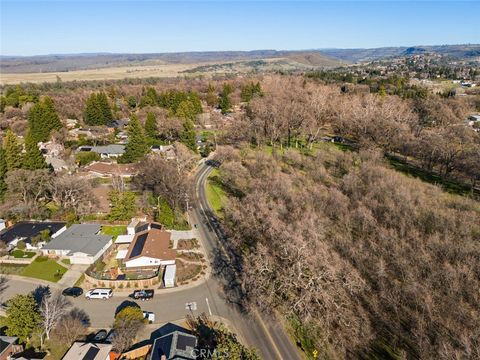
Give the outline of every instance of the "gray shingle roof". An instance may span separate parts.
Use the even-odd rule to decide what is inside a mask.
[[[43,247],[44,250],[67,250],[73,253],[79,252],[94,256],[102,249],[111,241],[112,237],[107,235],[97,235],[100,231],[102,225],[96,224],[73,224],[73,225]]]
[[[125,151],[125,145],[115,144],[109,144],[111,145],[101,146],[93,146],[90,150],[99,154],[123,154]]]

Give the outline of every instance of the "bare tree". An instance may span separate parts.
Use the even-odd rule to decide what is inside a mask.
[[[56,339],[66,344],[71,344],[86,335],[89,322],[88,315],[82,310],[75,308],[72,309],[61,318],[58,323],[52,331],[52,336],[54,335]]]
[[[50,339],[50,335],[52,330],[58,325],[61,320],[67,313],[68,309],[71,305],[70,301],[59,292],[55,292],[44,296],[40,305],[40,313],[42,317],[42,333],[40,337],[42,346],[43,348],[44,335],[48,339]]]

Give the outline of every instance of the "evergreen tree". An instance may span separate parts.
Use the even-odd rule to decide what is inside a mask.
[[[52,130],[59,130],[62,128],[62,124],[54,106],[53,100],[49,97],[45,97],[43,100],[34,105],[30,110],[27,116],[31,134],[37,142],[42,141],[47,141],[50,137]]]
[[[35,330],[39,327],[41,321],[41,317],[38,311],[36,301],[31,293],[27,295],[17,295],[7,301],[6,317],[4,323],[7,328],[5,332],[7,336],[17,336],[22,343],[27,341]]]
[[[101,92],[97,95],[97,99],[98,105],[101,110],[103,118],[102,122],[104,123],[102,124],[107,124],[113,120],[113,116],[111,108],[109,104],[108,99],[105,93]]]
[[[136,161],[144,156],[148,152],[148,148],[145,136],[144,135],[143,130],[138,119],[136,115],[132,115],[127,128],[128,136],[128,142],[126,146],[125,152],[119,160],[123,163],[131,163]]]
[[[183,130],[181,134],[180,135],[180,141],[190,149],[196,152],[197,151],[196,142],[196,136],[194,128],[194,124],[188,119],[187,118],[183,124]]]
[[[181,102],[177,108],[176,112],[176,116],[182,119],[189,120],[194,123],[197,113],[195,107],[195,106],[191,101],[185,100]]]
[[[152,87],[148,87],[145,91],[144,89],[144,94],[141,99],[140,103],[140,107],[151,106],[158,106],[159,102],[159,98],[157,93],[155,89]]]
[[[158,134],[157,122],[155,114],[151,112],[147,113],[147,118],[145,122],[145,133],[148,138],[152,139],[156,139]]]
[[[135,193],[128,191],[123,192],[115,190],[109,193],[109,200],[111,204],[111,209],[109,215],[108,214],[109,219],[114,221],[131,219],[135,214],[136,210],[135,197]]]
[[[7,188],[7,186],[5,180],[6,175],[7,171],[7,165],[5,155],[5,150],[2,148],[0,148],[0,201],[3,201]]]
[[[206,101],[209,106],[213,107],[218,105],[218,97],[215,90],[214,86],[211,84],[210,83],[207,89]]]
[[[219,107],[221,110],[221,114],[226,114],[230,111],[231,107],[230,93],[233,91],[230,85],[228,84],[224,84],[219,100]]]
[[[86,106],[84,112],[84,120],[87,125],[105,125],[113,120],[113,116],[111,108],[108,102],[107,96],[102,92],[98,93],[92,93],[89,97],[86,102]]]
[[[26,152],[23,163],[23,168],[30,170],[35,170],[48,168],[48,165],[45,160],[43,155],[39,149],[36,141],[29,130],[29,132],[25,140],[25,148]]]
[[[242,87],[241,92],[241,100],[244,102],[248,102],[255,96],[263,96],[260,83],[259,82],[255,83],[251,82]]]
[[[9,171],[21,168],[22,166],[22,146],[19,142],[17,136],[9,129],[6,133],[4,141],[5,159],[7,166],[7,170]]]

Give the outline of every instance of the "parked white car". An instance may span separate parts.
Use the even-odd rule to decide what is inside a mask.
[[[113,290],[110,288],[98,288],[88,291],[85,295],[85,297],[90,300],[91,299],[101,299],[106,300],[113,296]]]
[[[151,324],[152,323],[155,321],[155,314],[152,312],[147,311],[143,311],[144,318]]]

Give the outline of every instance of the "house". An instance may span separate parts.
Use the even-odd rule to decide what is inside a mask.
[[[64,231],[58,236],[43,247],[42,250],[45,255],[54,256],[64,256],[69,258],[72,264],[91,264],[101,257],[106,250],[112,245],[112,236],[104,235],[100,235],[101,224],[74,224]]]
[[[172,160],[176,158],[176,154],[175,149],[173,145],[152,145],[151,148],[152,153],[156,153],[161,154],[164,158],[168,160]]]
[[[134,238],[130,245],[123,261],[126,268],[149,268],[153,267],[157,268],[163,265],[175,265],[176,251],[170,248],[170,238],[171,234],[168,232],[154,228],[136,233]]]
[[[98,154],[99,154],[102,159],[111,158],[116,158],[124,154],[125,150],[125,145],[119,144],[109,144],[111,145],[97,146],[82,146],[78,148],[79,153],[80,152],[94,152]]]
[[[200,350],[196,349],[198,339],[187,330],[177,326],[176,329],[166,334],[155,339],[150,354],[149,360],[175,360],[179,359],[186,360],[197,359]]]
[[[66,119],[66,121],[65,121],[67,129],[72,129],[76,127],[77,127],[78,123],[78,120],[76,119]]]
[[[66,222],[53,222],[47,221],[43,222],[29,221],[21,221],[0,232],[0,240],[12,248],[16,247],[19,241],[23,241],[25,243],[27,250],[35,250],[40,248],[45,244],[45,240],[33,245],[32,239],[47,231],[50,238],[54,239],[66,230]]]
[[[120,129],[118,130],[124,129],[124,127],[128,125],[129,121],[128,119],[117,119],[119,120],[114,120],[107,124],[107,127],[115,129]]]
[[[114,176],[127,177],[131,177],[137,174],[137,164],[119,164],[104,162],[94,162],[85,167],[85,170],[94,176],[99,177],[110,177]]]
[[[108,360],[117,358],[117,354],[112,351],[112,345],[110,344],[92,343],[74,342],[70,348],[67,352],[63,357],[62,360]]]
[[[19,353],[23,351],[23,346],[17,344],[18,339],[17,337],[1,336],[0,337],[0,360],[8,360],[12,359],[12,355],[18,354]]]
[[[130,235],[134,235],[139,232],[145,231],[146,230],[155,229],[162,230],[163,226],[159,223],[155,222],[147,222],[145,217],[143,218],[133,218],[132,220],[127,227],[127,234]]]

